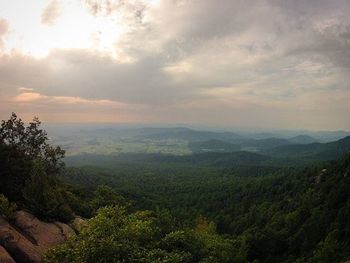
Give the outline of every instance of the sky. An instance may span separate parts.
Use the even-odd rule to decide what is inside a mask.
[[[10,0],[0,0],[0,119],[7,119],[13,111],[25,120],[29,120],[35,115],[45,122],[66,122],[165,123],[197,124],[215,127],[227,127],[275,129],[350,130],[350,9],[350,1],[346,0],[265,0],[59,0]]]

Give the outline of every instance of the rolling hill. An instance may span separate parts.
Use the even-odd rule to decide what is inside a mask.
[[[292,144],[309,144],[319,142],[316,139],[308,135],[298,135],[288,139],[288,141]]]
[[[238,145],[234,144],[220,140],[213,139],[211,140],[196,142],[189,142],[188,146],[193,153],[216,152],[233,152],[238,151],[242,148]]]
[[[263,153],[273,157],[298,159],[319,161],[326,160],[331,160],[335,159],[344,154],[348,153],[350,150],[350,135],[344,138],[337,141],[326,143],[299,144],[293,145],[288,145],[277,147],[265,151]]]
[[[165,128],[161,130],[157,129],[153,130],[155,132],[149,133],[142,133],[139,137],[148,139],[157,140],[178,139],[190,141],[195,141],[216,140],[233,141],[242,140],[244,137],[232,132],[221,132],[203,131],[195,130],[184,128]]]

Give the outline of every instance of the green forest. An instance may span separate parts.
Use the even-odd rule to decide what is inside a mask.
[[[42,220],[69,222],[77,215],[86,219],[86,223],[77,234],[73,236],[65,243],[50,250],[45,257],[45,263],[107,263],[116,262],[211,263],[252,262],[257,263],[290,262],[345,262],[350,256],[350,156],[349,137],[334,142],[287,145],[277,145],[273,148],[266,147],[266,140],[260,153],[241,151],[233,144],[224,144],[215,138],[209,140],[207,132],[202,142],[194,141],[189,145],[194,151],[192,155],[178,156],[163,154],[133,154],[111,155],[84,154],[66,157],[64,149],[52,143],[37,117],[27,125],[14,112],[9,119],[2,121],[0,131],[0,216],[10,221],[18,208],[29,211]],[[201,147],[213,147],[214,151],[203,152]]]

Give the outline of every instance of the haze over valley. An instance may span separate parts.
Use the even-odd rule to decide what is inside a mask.
[[[350,2],[346,0],[258,0],[0,0],[0,263],[314,263],[350,263]]]

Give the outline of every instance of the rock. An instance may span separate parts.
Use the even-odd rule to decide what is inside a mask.
[[[64,241],[68,239],[71,235],[75,234],[75,232],[73,228],[66,224],[60,222],[56,222],[54,223],[61,231],[61,233],[64,238]]]
[[[70,225],[78,234],[86,224],[86,221],[83,219],[79,217],[76,217]]]
[[[37,245],[43,250],[46,251],[50,248],[59,244],[63,243],[70,235],[74,234],[74,230],[67,225],[59,222],[49,223],[41,221],[29,213],[24,211],[17,211],[16,214],[15,225],[28,237]]]
[[[4,247],[0,246],[0,262],[3,263],[17,263],[14,260],[8,253],[5,249]]]
[[[0,218],[0,243],[13,258],[16,262],[31,263],[38,263],[42,262],[42,253],[38,247],[37,247],[24,236],[22,235],[5,220],[2,218]]]
[[[0,217],[0,263],[42,263],[43,256],[48,249],[60,244],[64,242],[71,235],[75,233],[71,227],[65,224],[58,222],[49,223],[41,221],[29,213],[24,211],[18,211],[16,214],[15,220],[13,224],[8,223],[4,218]]]

